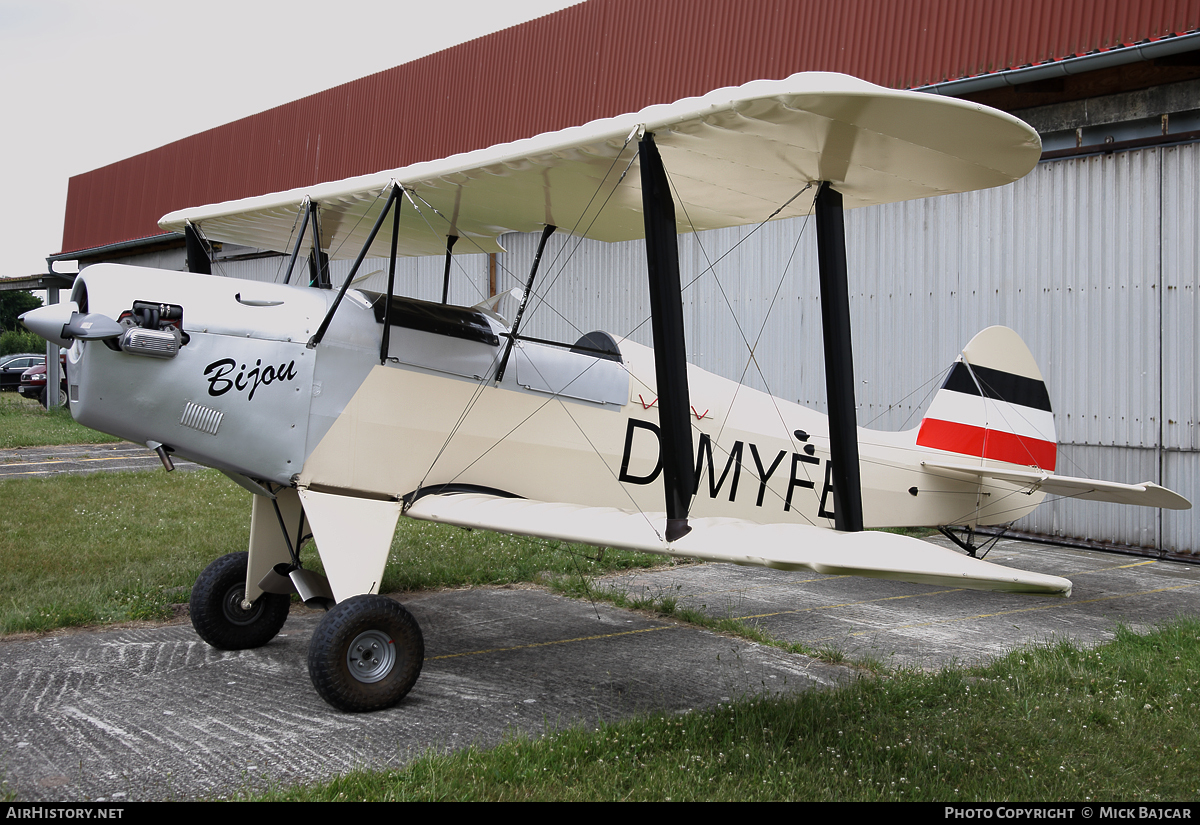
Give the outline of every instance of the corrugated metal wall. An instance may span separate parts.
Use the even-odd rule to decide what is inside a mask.
[[[1200,270],[1200,143],[1046,162],[1013,186],[856,210],[846,215],[859,424],[886,430],[915,427],[953,358],[976,332],[992,324],[1006,324],[1022,335],[1041,367],[1050,392],[1060,444],[1058,473],[1130,482],[1155,480],[1195,500],[1200,489],[1200,354],[1197,274]],[[680,236],[689,360],[713,372],[822,411],[825,397],[814,230],[810,219]],[[524,332],[570,342],[591,329],[604,329],[650,345],[643,243],[606,244],[557,235],[549,243]],[[1177,513],[1076,501],[1049,502],[1016,526],[1027,532],[1158,548],[1174,553],[1200,553],[1199,510]],[[474,305],[488,293],[488,263],[486,255],[456,255],[451,284],[451,302]],[[428,258],[400,261],[397,292],[440,301],[443,261]],[[523,284],[537,244],[537,235],[506,236],[507,253],[496,256],[498,292]],[[227,264],[220,271],[240,277],[279,280],[287,261],[270,259]],[[361,272],[379,271],[360,285],[380,292],[386,288],[386,261],[366,261]],[[350,265],[334,262],[334,283],[341,283]]]
[[[70,179],[62,251],[77,251],[158,234],[157,219],[175,209],[256,195],[393,168],[534,135],[760,78],[779,78],[810,70],[845,72],[888,87],[907,88],[1104,50],[1190,31],[1200,26],[1200,0],[844,0],[655,0],[593,0],[269,110]]]
[[[1010,187],[856,210],[847,214],[859,423],[889,430],[915,426],[947,367],[974,333],[994,323],[1010,326],[1022,335],[1040,364],[1049,385],[1060,445],[1059,473],[1131,482],[1154,480],[1195,499],[1200,491],[1200,402],[1197,275],[1200,270],[1200,145],[1194,144],[1041,163],[1030,176]],[[718,373],[817,409],[825,409],[814,227],[795,220],[681,238],[685,293],[690,361]],[[543,308],[532,315],[529,333],[566,339],[599,327],[649,343],[642,246],[582,243],[549,295],[556,308],[576,321],[574,328]],[[1158,548],[1174,553],[1200,553],[1200,523],[1195,510],[1179,513],[1075,501],[1047,503],[1015,527],[1027,532]],[[536,239],[526,236],[507,240],[514,266],[531,259]],[[758,343],[751,361],[742,337]],[[761,341],[758,331],[772,306]],[[709,260],[722,260],[707,274]]]
[[[1200,273],[1200,171],[1200,150],[1194,145],[1162,149],[1161,205],[1162,214],[1161,263],[1162,322],[1160,336],[1163,359],[1162,373],[1163,475],[1166,485],[1182,491],[1196,502],[1200,488],[1200,363],[1200,299],[1196,285]],[[1162,519],[1163,546],[1173,551],[1200,553],[1200,517],[1195,509],[1184,513],[1164,512]]]

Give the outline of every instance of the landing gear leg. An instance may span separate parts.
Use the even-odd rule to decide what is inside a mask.
[[[952,531],[956,528],[948,526],[938,526],[938,531],[973,558],[983,559],[987,554],[1005,534],[1007,530],[1007,525],[981,546],[975,543],[976,532],[973,527],[958,528],[963,537]]]

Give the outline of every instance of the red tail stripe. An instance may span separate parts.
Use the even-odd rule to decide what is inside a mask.
[[[1023,465],[1035,465],[1043,470],[1053,471],[1056,464],[1056,444],[1052,442],[955,422],[927,418],[923,420],[917,439],[917,445],[968,455]]]

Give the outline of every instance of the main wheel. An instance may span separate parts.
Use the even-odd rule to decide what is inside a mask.
[[[383,709],[396,704],[412,689],[422,669],[424,652],[423,637],[417,622],[403,606],[389,598],[378,595],[360,595],[335,605],[320,622],[310,642],[308,661],[310,676],[319,695],[332,706],[349,712],[365,712]]]
[[[264,645],[277,635],[287,618],[290,606],[290,596],[283,594],[264,593],[247,609],[243,605],[248,564],[248,552],[227,554],[212,563],[200,574],[193,587],[190,602],[190,615],[193,626],[200,637],[213,647],[225,650],[251,649]]]

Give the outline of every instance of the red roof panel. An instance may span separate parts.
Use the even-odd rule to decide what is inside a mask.
[[[593,0],[175,142],[70,179],[62,250],[76,251],[158,234],[157,218],[178,208],[278,191],[401,166],[525,137],[760,78],[781,78],[798,71],[823,70],[848,73],[888,87],[908,88],[1162,38],[1200,28],[1200,0],[844,0],[656,0]]]

